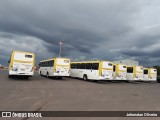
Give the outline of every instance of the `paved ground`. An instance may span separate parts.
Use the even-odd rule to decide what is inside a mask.
[[[77,79],[67,78],[60,80],[54,79],[50,79],[42,77],[37,74],[29,80],[21,79],[8,79],[7,75],[7,71],[0,70],[0,111],[9,111],[13,110],[14,111],[34,111],[38,109],[42,106],[41,111],[139,111],[160,111],[160,84],[155,82],[149,83],[137,82],[133,83],[117,82],[104,82],[98,83],[85,81]],[[89,119],[97,119],[95,118],[86,118]],[[78,120],[81,118],[77,118]],[[63,118],[58,118],[61,119]]]

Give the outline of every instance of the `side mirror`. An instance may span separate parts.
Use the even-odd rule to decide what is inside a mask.
[[[10,60],[7,62],[10,63]]]

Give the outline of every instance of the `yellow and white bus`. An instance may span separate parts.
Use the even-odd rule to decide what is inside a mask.
[[[127,70],[127,66],[122,64],[114,64],[113,67],[113,80],[126,80]]]
[[[84,61],[82,62],[71,62],[71,73],[70,75],[71,77],[82,78],[85,80],[112,80],[113,78],[113,63],[109,61]]]
[[[24,76],[28,78],[33,76],[34,74],[35,58],[35,54],[33,53],[21,51],[13,51],[11,54],[10,60],[8,61],[9,65],[9,78],[11,78],[15,76]]]
[[[70,76],[70,59],[66,58],[51,58],[51,59],[40,61],[39,67],[40,65],[39,74],[47,77],[55,77],[53,76],[60,78],[61,80],[61,78],[66,76]]]
[[[127,80],[143,80],[144,79],[143,76],[143,67],[141,66],[128,66],[127,69]]]

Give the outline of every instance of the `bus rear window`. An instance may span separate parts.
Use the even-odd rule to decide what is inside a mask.
[[[69,60],[64,60],[64,63],[69,63]]]
[[[108,66],[112,66],[112,64],[110,63],[108,63]]]
[[[32,55],[25,55],[26,58],[32,58]]]
[[[144,70],[144,74],[148,74],[148,70]]]
[[[123,68],[126,68],[126,66],[123,66]]]

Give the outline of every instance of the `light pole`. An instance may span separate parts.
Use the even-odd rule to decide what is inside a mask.
[[[59,59],[61,56],[62,48],[63,42],[60,41],[59,43],[60,47],[59,54]]]

